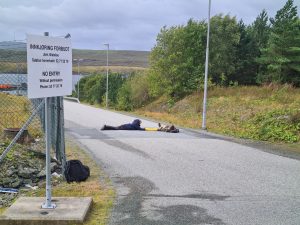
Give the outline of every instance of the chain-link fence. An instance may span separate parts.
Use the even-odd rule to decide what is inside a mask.
[[[45,128],[44,103],[43,99],[27,99],[27,84],[26,43],[18,42],[0,42],[0,145],[7,147],[7,143],[13,144],[15,143],[10,143],[12,140],[22,145],[26,145],[28,149],[41,152],[45,152],[45,142],[44,133]],[[49,98],[49,104],[51,130],[50,134],[52,147],[52,152],[56,159],[62,163],[64,169],[65,157],[65,148],[63,126],[63,101],[62,97]],[[1,152],[0,163],[3,158],[3,154],[7,149]],[[19,136],[18,140],[14,140],[13,139],[19,132]]]

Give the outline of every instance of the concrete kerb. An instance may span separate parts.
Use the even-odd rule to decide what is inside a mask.
[[[228,141],[243,145],[250,147],[279,156],[300,160],[300,154],[290,149],[285,145],[280,145],[272,143],[265,141],[260,141],[248,139],[238,138],[217,134],[203,130],[199,130],[187,128],[182,128],[186,131],[190,133],[205,135],[214,138],[226,141]]]
[[[81,224],[83,223],[92,204],[92,197],[54,197],[53,200],[57,206],[55,209],[42,209],[41,206],[44,203],[45,199],[44,197],[20,197],[17,201],[0,216],[0,224],[3,225],[61,225]]]
[[[72,97],[64,96],[64,98],[62,99],[74,102],[80,103],[80,100],[78,98]]]

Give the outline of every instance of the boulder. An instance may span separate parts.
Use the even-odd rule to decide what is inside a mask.
[[[40,171],[37,175],[38,178],[44,178],[46,175],[46,168],[44,168],[44,169]]]
[[[13,175],[15,172],[16,174],[16,169],[15,171],[14,167],[10,168],[6,171],[6,176],[9,177]]]
[[[12,179],[8,177],[5,177],[0,179],[0,184],[2,184],[2,186],[6,186],[10,184],[12,180]]]
[[[57,168],[58,170],[58,166],[56,162],[51,162],[50,166],[51,170],[51,174],[52,173],[56,171]]]
[[[13,200],[17,195],[18,194],[6,193],[1,193],[0,196],[0,207],[6,207],[10,206]]]
[[[27,184],[32,186],[33,184],[32,180],[30,179],[23,179],[23,184],[26,185]]]
[[[20,166],[19,169],[18,173],[20,177],[26,178],[30,178],[34,175],[40,172],[35,168],[31,168]]]
[[[17,177],[16,177],[10,185],[9,187],[14,188],[19,188],[22,184],[23,183],[22,180]]]

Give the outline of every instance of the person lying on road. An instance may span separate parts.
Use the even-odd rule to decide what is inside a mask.
[[[138,119],[135,119],[132,123],[120,125],[121,126],[115,126],[105,125],[100,129],[103,130],[132,130],[149,131],[158,131],[174,133],[178,133],[180,131],[173,125],[169,126],[169,125],[162,126],[159,122],[158,124],[158,128],[140,128],[142,121]]]
[[[138,119],[136,119],[131,123],[125,124],[118,126],[113,126],[105,125],[100,129],[103,130],[138,130],[145,131],[145,128],[141,128],[140,126],[142,122],[142,121]]]

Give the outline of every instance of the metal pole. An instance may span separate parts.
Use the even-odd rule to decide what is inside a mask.
[[[210,16],[211,4],[211,0],[209,0],[208,18],[208,22],[207,37],[206,55],[205,67],[205,71],[204,88],[203,106],[202,129],[206,130],[206,120],[207,102],[207,89],[208,71],[209,53],[209,44],[210,26]]]
[[[108,108],[108,57],[109,47],[109,43],[105,44],[107,47],[107,63],[106,68],[107,66],[106,73],[106,108]]]
[[[43,209],[52,209],[56,208],[56,205],[51,202],[51,170],[50,165],[51,161],[50,152],[51,141],[50,134],[50,128],[51,130],[49,119],[50,118],[48,114],[49,114],[49,105],[48,107],[49,102],[49,98],[47,96],[45,99],[45,132],[46,152],[46,201],[42,206]],[[44,33],[45,36],[49,36],[49,33],[47,32]]]
[[[78,99],[79,101],[79,96],[80,98],[79,93],[79,83],[80,79],[79,70],[79,58],[77,62],[78,62],[78,78],[77,89],[78,95]]]

